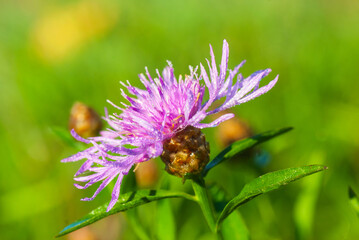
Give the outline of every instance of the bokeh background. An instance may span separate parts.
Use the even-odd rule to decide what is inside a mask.
[[[239,209],[253,239],[359,239],[359,220],[348,199],[348,185],[359,193],[359,97],[359,61],[359,2],[352,0],[337,1],[327,0],[286,1],[282,0],[222,1],[207,0],[191,1],[140,0],[136,1],[93,0],[63,1],[16,0],[0,2],[0,232],[0,239],[51,239],[65,226],[109,199],[110,189],[104,191],[93,202],[83,202],[79,199],[91,195],[95,189],[77,190],[73,185],[72,177],[80,164],[61,164],[61,159],[77,152],[82,146],[67,144],[58,132],[67,129],[71,107],[77,100],[85,103],[102,115],[106,106],[110,112],[117,111],[106,102],[107,98],[118,104],[122,101],[119,81],[129,80],[139,86],[138,75],[147,66],[153,74],[164,67],[167,59],[173,62],[176,75],[188,73],[188,65],[197,65],[209,57],[209,42],[212,46],[219,62],[223,38],[228,40],[230,47],[229,66],[232,68],[244,59],[248,61],[241,70],[245,77],[254,71],[269,67],[274,71],[263,81],[269,81],[279,74],[279,82],[268,94],[233,109],[238,117],[247,124],[253,134],[290,125],[294,130],[260,146],[247,157],[224,164],[208,175],[208,181],[217,182],[233,197],[244,183],[263,173],[279,169],[315,163],[326,164],[329,170],[294,183],[278,191],[262,196]],[[138,239],[123,213],[118,214],[62,239]],[[173,200],[178,239],[212,239],[197,206]],[[144,226],[152,233],[155,229],[150,223],[156,222],[151,206],[139,209]],[[214,157],[223,147],[217,140],[218,128],[205,131],[211,144],[211,153]],[[165,175],[176,188],[188,188],[188,184],[182,185],[180,179]],[[164,173],[161,161],[155,161],[159,176]]]

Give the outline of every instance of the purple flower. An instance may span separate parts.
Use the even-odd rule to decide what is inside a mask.
[[[79,182],[84,182],[85,185],[74,184],[77,188],[84,189],[98,182],[102,182],[92,197],[81,199],[86,201],[91,200],[114,179],[117,178],[112,194],[112,198],[107,209],[108,212],[115,204],[119,197],[121,181],[130,170],[133,165],[160,156],[163,151],[163,142],[167,139],[171,138],[177,133],[189,126],[201,129],[216,126],[220,123],[235,116],[230,113],[223,115],[210,123],[201,123],[207,116],[222,111],[248,101],[265,93],[271,89],[277,81],[278,76],[267,85],[259,87],[260,81],[271,72],[271,69],[260,70],[245,78],[238,74],[239,69],[245,62],[244,60],[232,70],[227,69],[229,52],[228,43],[224,39],[222,58],[218,72],[212,48],[210,45],[211,62],[207,60],[209,71],[209,76],[201,63],[200,66],[200,75],[196,74],[198,67],[194,68],[190,66],[190,74],[178,79],[174,76],[172,64],[168,61],[168,66],[163,70],[162,75],[156,70],[157,76],[153,79],[146,67],[146,74],[138,75],[145,89],[136,88],[129,83],[120,82],[132,96],[127,95],[121,88],[121,95],[128,100],[129,104],[121,103],[122,107],[117,106],[109,101],[108,102],[121,111],[108,116],[107,109],[105,118],[110,127],[98,137],[82,138],[73,130],[71,132],[74,138],[92,146],[68,158],[62,160],[62,162],[73,162],[83,159],[87,159],[77,172],[74,179]],[[223,104],[212,110],[208,110],[213,103],[221,98],[225,98]],[[207,101],[202,100],[207,89],[210,97]],[[90,174],[78,176],[83,173]]]

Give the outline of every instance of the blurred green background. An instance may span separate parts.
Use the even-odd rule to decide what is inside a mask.
[[[188,65],[197,65],[209,57],[209,42],[213,47],[219,63],[223,38],[228,40],[230,47],[229,66],[232,68],[244,59],[248,60],[241,71],[246,76],[255,71],[269,67],[274,71],[263,81],[269,81],[279,74],[279,82],[270,92],[259,98],[235,108],[236,115],[248,123],[254,133],[292,125],[293,131],[262,145],[260,151],[270,160],[264,167],[246,162],[224,164],[208,176],[209,182],[218,182],[233,197],[245,182],[265,172],[314,163],[326,164],[330,170],[307,178],[255,200],[239,208],[253,239],[359,239],[359,220],[348,199],[348,186],[352,185],[357,194],[359,189],[359,124],[359,66],[359,1],[306,0],[300,1],[269,0],[235,1],[228,0],[170,1],[161,0],[149,1],[99,1],[92,0],[64,1],[16,0],[0,2],[0,226],[0,239],[51,239],[65,226],[110,199],[110,188],[92,202],[83,202],[79,199],[91,195],[95,189],[78,190],[74,187],[72,177],[80,163],[62,164],[61,159],[77,152],[75,148],[69,146],[50,130],[55,127],[67,128],[71,106],[77,101],[84,102],[103,115],[105,106],[112,112],[116,110],[106,103],[106,98],[118,104],[122,100],[119,81],[128,80],[139,85],[138,76],[146,65],[152,73],[164,67],[167,59],[172,61],[176,75],[188,73]],[[121,213],[63,239],[136,239],[132,229]],[[183,240],[186,232],[192,232],[193,239],[212,239],[203,232],[209,231],[196,205],[175,202],[174,215],[178,220],[177,237]],[[215,141],[216,128],[205,131],[211,144],[211,153],[214,157],[222,149]],[[145,206],[142,211],[144,221],[152,217]],[[182,188],[180,179],[169,177],[178,188]],[[164,166],[158,161],[161,175]],[[193,222],[202,225],[193,228]]]

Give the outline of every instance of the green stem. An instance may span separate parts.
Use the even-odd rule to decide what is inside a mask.
[[[198,178],[193,178],[192,181],[192,185],[199,204],[201,208],[205,218],[212,232],[216,232],[216,220],[215,220],[213,204],[209,197],[208,193],[206,188],[204,179],[200,176],[196,177]]]

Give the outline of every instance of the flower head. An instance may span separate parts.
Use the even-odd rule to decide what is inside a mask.
[[[108,211],[113,207],[119,197],[121,181],[130,170],[133,165],[160,156],[164,151],[164,143],[186,128],[191,127],[198,129],[213,127],[233,117],[232,113],[225,114],[210,123],[201,123],[208,116],[248,101],[269,91],[276,83],[278,76],[266,85],[259,88],[260,80],[270,73],[270,69],[260,70],[245,78],[238,74],[239,69],[245,61],[236,66],[233,70],[228,70],[228,57],[229,53],[228,44],[224,39],[221,64],[218,72],[212,48],[210,45],[211,62],[207,60],[209,71],[209,75],[202,64],[200,64],[200,75],[197,74],[198,67],[194,68],[190,66],[190,74],[176,79],[173,68],[170,62],[161,75],[157,69],[157,76],[153,78],[146,67],[146,74],[138,75],[145,89],[140,89],[131,85],[128,81],[122,84],[132,96],[127,95],[121,88],[122,95],[130,104],[120,103],[124,106],[119,107],[109,101],[107,101],[122,112],[108,115],[107,110],[104,118],[110,126],[106,131],[101,132],[101,136],[84,139],[73,130],[71,132],[75,139],[93,145],[85,150],[61,161],[70,162],[87,159],[77,172],[74,179],[79,182],[84,182],[85,185],[74,184],[77,188],[84,189],[98,182],[102,182],[91,198],[81,199],[86,201],[94,199],[99,192],[117,177],[117,180],[112,193],[112,198],[108,207]],[[221,98],[225,98],[224,103],[214,109],[209,110],[213,103]],[[204,95],[207,90],[210,98],[204,102]],[[86,172],[91,174],[85,176],[79,175]]]

